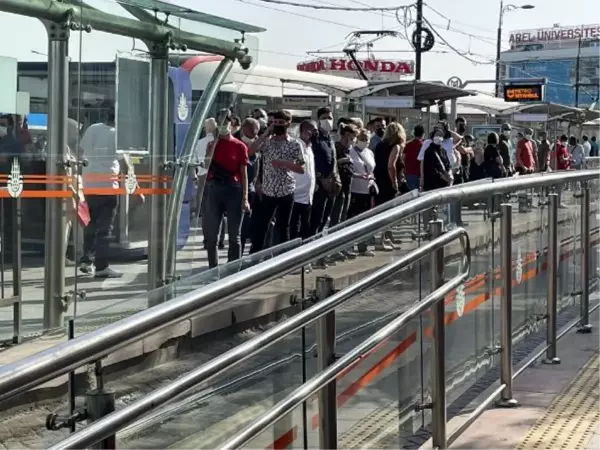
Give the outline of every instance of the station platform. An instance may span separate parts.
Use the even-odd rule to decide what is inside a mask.
[[[493,407],[484,412],[449,448],[456,449],[515,449],[522,450],[545,449],[600,449],[599,338],[599,315],[597,311],[590,316],[594,327],[591,334],[582,334],[573,329],[558,342],[558,354],[562,364],[554,365],[544,364],[543,358],[524,371],[520,377],[516,378],[513,387],[514,398],[519,402],[516,408]],[[449,434],[465,420],[464,414],[452,419],[448,424]],[[420,448],[427,449],[432,447],[430,441]],[[485,398],[495,386],[480,395]],[[473,409],[466,408],[465,415]]]

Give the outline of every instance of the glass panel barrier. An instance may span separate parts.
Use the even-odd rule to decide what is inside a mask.
[[[419,388],[423,379],[423,374],[421,338],[421,322],[418,317],[409,323],[392,338],[386,341],[375,350],[367,355],[337,382],[337,414],[338,444],[339,448],[365,448],[369,449],[392,448],[402,448],[409,444],[415,429],[421,426],[421,413],[416,411],[417,407],[422,404],[422,394]],[[408,285],[406,289],[391,281],[367,291],[359,296],[377,295],[380,289],[389,290],[392,284],[394,295],[406,301],[406,305],[418,301],[417,292]],[[318,448],[318,434],[309,435],[309,448]],[[370,328],[357,342],[362,341],[378,329]],[[317,432],[314,421],[317,410],[315,401],[312,411],[313,427]],[[401,314],[402,309],[397,309],[393,318]],[[398,275],[405,276],[413,272],[410,270]]]
[[[546,240],[543,239],[544,224],[547,224],[547,216],[548,210],[545,206],[543,200],[540,209],[538,193],[528,190],[518,190],[512,197],[513,204],[512,235],[513,244],[512,257],[513,264],[512,279],[513,289],[512,293],[513,303],[512,322],[513,330],[513,339],[520,340],[530,333],[539,329],[539,321],[544,319],[546,312],[547,273],[538,263],[538,255],[543,254],[543,248],[548,246],[546,233]]]
[[[238,430],[254,420],[302,383],[302,342],[300,333],[296,332],[269,348],[212,379],[209,386],[201,385],[185,395],[158,409],[141,420],[118,434],[118,448],[215,448]],[[230,348],[254,337],[260,329],[237,336],[233,341],[225,339],[204,340],[195,344],[194,353],[180,360],[174,373],[186,372],[223,353]],[[285,447],[300,448],[304,446],[302,439],[304,420],[300,409],[274,425],[269,433],[261,436],[265,441],[264,448],[273,443],[286,441]],[[165,367],[153,373],[153,385],[139,387],[148,392],[162,384],[170,381],[167,375],[169,368]],[[159,374],[161,379],[156,379]]]
[[[495,298],[490,295],[490,273],[495,264],[494,258],[500,237],[494,233],[494,224],[499,220],[494,213],[499,205],[499,199],[483,197],[471,200],[461,208],[462,223],[469,232],[472,250],[471,272],[470,278],[445,298],[446,346],[446,395],[449,408],[449,415],[464,407],[464,395],[471,386],[487,373],[494,363],[491,350],[494,342],[494,318]],[[444,279],[449,280],[461,271],[461,245],[457,242],[444,248]],[[423,337],[423,360],[424,374],[423,381],[424,397],[430,400],[431,360],[431,333],[426,331]],[[428,264],[424,276],[423,298],[431,292],[430,277],[430,265]],[[430,411],[426,410],[423,415],[425,428],[430,425]],[[424,316],[426,330],[430,327],[431,312],[426,312]],[[450,222],[446,227],[457,226],[456,222]],[[449,215],[456,214],[456,208]]]

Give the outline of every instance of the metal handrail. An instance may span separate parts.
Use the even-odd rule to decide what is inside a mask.
[[[257,436],[269,426],[288,414],[328,384],[335,381],[337,377],[362,360],[366,355],[383,342],[394,336],[397,332],[412,320],[416,318],[425,311],[443,301],[446,295],[466,281],[469,275],[470,261],[469,256],[467,268],[463,268],[462,272],[441,286],[421,301],[416,302],[404,313],[345,354],[332,364],[295,390],[232,438],[218,448],[223,449],[236,449],[241,447]]]
[[[427,193],[412,201],[384,212],[365,223],[358,223],[232,275],[219,282],[208,285],[114,323],[0,368],[0,402],[73,370],[87,363],[99,360],[114,351],[125,347],[163,329],[204,312],[233,298],[243,294],[316,260],[388,228],[399,221],[437,206],[452,202],[473,200],[486,196],[503,194],[520,189],[547,187],[564,183],[597,179],[600,174],[600,170],[583,170],[513,178],[477,186],[460,185]]]
[[[297,314],[275,327],[215,358],[169,384],[143,397],[124,408],[112,413],[80,430],[53,446],[49,450],[86,448],[115,433],[126,426],[136,421],[142,415],[182,394],[201,383],[246,360],[294,332],[309,325],[346,302],[357,294],[374,286],[381,281],[416,262],[422,258],[458,239],[460,240],[463,258],[461,266],[466,275],[469,273],[471,254],[470,240],[467,231],[463,228],[456,228],[451,231],[427,243],[388,265],[376,271],[341,291],[334,294],[313,306]]]

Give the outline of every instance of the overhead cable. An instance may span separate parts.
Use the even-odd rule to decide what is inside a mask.
[[[354,8],[350,7],[334,6],[321,5],[302,3],[283,0],[255,0],[260,2],[279,5],[320,10],[342,11],[353,12],[391,11],[393,12],[411,5],[406,5],[390,7],[377,7],[379,6]]]

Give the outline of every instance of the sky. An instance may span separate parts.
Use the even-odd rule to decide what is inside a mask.
[[[319,50],[340,52],[352,31],[382,29],[404,31],[393,12],[375,12],[327,11],[271,4],[258,0],[173,0],[169,2],[262,27],[268,30],[249,39],[248,45],[259,64],[293,69],[297,63],[315,58],[310,52]],[[464,79],[489,79],[494,77],[494,64],[500,0],[427,0],[423,15],[444,40],[461,54],[451,49],[437,36],[433,50],[423,56],[423,80],[447,81],[452,75]],[[508,48],[508,38],[510,30],[546,28],[558,23],[564,26],[600,23],[600,2],[595,0],[530,0],[516,5],[528,3],[537,7],[532,10],[519,10],[506,13],[504,17],[503,49]],[[28,61],[46,60],[47,44],[45,29],[37,19],[23,17],[0,13],[0,26],[6,35],[14,38],[11,45],[4,45],[0,54]],[[75,32],[71,33],[70,56],[74,60],[93,61],[113,61],[117,53],[128,53],[133,50],[146,49],[141,41],[94,31],[90,34]],[[373,44],[376,59],[415,60],[410,45],[405,39],[387,37]],[[395,7],[410,4],[412,0],[295,0],[303,4],[342,6],[348,8],[373,7]],[[202,34],[231,39],[237,37],[237,33],[228,32],[201,24],[183,24],[182,28]],[[89,4],[108,12],[127,15],[113,0],[88,0]],[[490,90],[491,86],[481,86],[480,90]],[[412,24],[408,29],[410,34],[413,28]],[[321,54],[330,57],[336,54]]]

